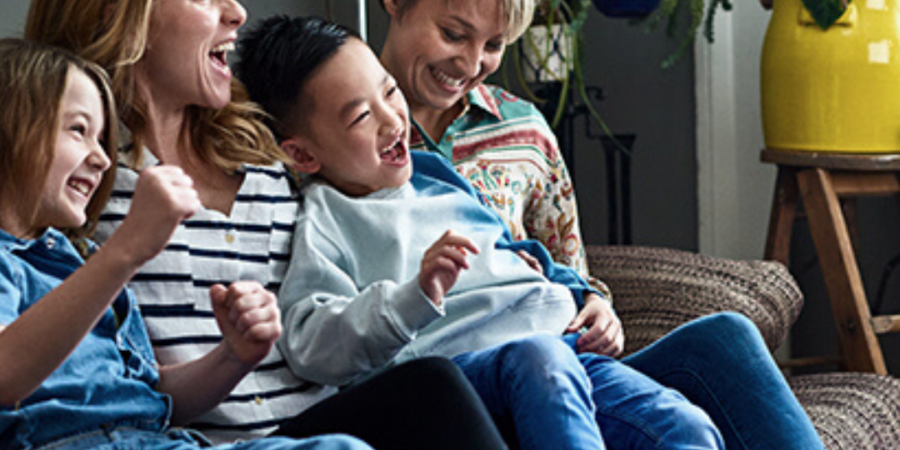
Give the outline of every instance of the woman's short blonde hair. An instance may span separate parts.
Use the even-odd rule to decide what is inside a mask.
[[[131,134],[134,151],[139,152],[135,164],[139,164],[148,132],[148,101],[136,86],[134,65],[140,60],[146,49],[154,0],[32,0],[25,27],[26,38],[67,48],[105,68],[110,74],[115,95],[120,108],[122,121]],[[250,102],[243,87],[237,80],[232,80],[232,101],[225,107],[218,110],[202,107],[189,107],[181,134],[181,151],[192,150],[201,161],[211,164],[227,172],[232,172],[244,164],[269,164],[286,159],[262,119],[265,115],[258,106]]]
[[[506,31],[504,36],[508,45],[518,39],[526,30],[533,20],[534,13],[536,6],[538,0],[496,0],[502,2],[506,19]],[[397,18],[402,20],[403,14],[420,1],[438,1],[436,0],[398,0]],[[442,0],[447,2],[460,0]],[[488,1],[486,0],[468,0],[471,1]]]
[[[115,161],[118,135],[117,116],[108,77],[101,67],[60,48],[17,39],[1,39],[0,44],[0,201],[14,203],[2,206],[4,210],[12,211],[26,224],[33,224],[46,180],[55,154],[62,99],[70,72],[75,69],[83,72],[95,83],[101,95],[106,123],[101,136],[101,144],[111,161]],[[65,230],[73,238],[85,237],[92,232],[111,192],[116,168],[114,163],[104,175],[100,185],[87,207],[87,223],[79,229]]]

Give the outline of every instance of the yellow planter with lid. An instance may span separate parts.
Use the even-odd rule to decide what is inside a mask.
[[[877,153],[900,152],[900,0],[853,0],[841,18],[826,31],[817,25],[800,0],[774,0],[773,10],[764,41],[761,65],[761,104],[765,143],[768,148],[790,150]]]

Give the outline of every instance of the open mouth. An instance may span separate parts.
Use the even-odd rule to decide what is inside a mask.
[[[67,186],[71,188],[78,193],[86,198],[90,198],[95,185],[94,183],[88,180],[80,178],[73,178],[68,181]]]
[[[401,132],[396,134],[396,136],[394,141],[386,148],[379,153],[381,160],[388,162],[393,163],[404,162],[408,152],[406,147],[406,143],[404,139],[405,133]]]
[[[228,53],[235,50],[235,44],[232,42],[228,42],[217,45],[209,52],[210,58],[220,66],[227,67],[227,57]]]
[[[441,70],[436,68],[432,68],[431,72],[435,79],[442,84],[452,88],[458,88],[462,86],[465,82],[466,78],[455,78],[445,72]]]

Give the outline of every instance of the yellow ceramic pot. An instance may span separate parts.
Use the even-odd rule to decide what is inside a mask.
[[[900,4],[900,0],[853,0],[844,15],[826,31],[817,26],[800,0],[774,0],[773,10],[764,41],[761,65],[761,95],[763,127],[766,147],[789,150],[882,153],[900,152]]]

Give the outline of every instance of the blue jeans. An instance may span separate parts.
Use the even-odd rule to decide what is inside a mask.
[[[720,435],[707,415],[674,390],[666,388],[644,375],[614,359],[594,354],[576,354],[574,347],[575,336],[560,337],[545,335],[536,336],[457,356],[453,359],[467,376],[491,412],[500,422],[509,417],[514,425],[521,448],[527,450],[619,449],[724,449]]]
[[[172,430],[165,434],[125,427],[88,432],[35,448],[35,450],[195,450],[202,447],[191,433],[180,430]],[[328,435],[300,440],[287,438],[267,438],[213,447],[219,450],[373,450],[370,446],[352,437],[339,435]]]
[[[823,445],[810,420],[793,394],[770,354],[756,326],[744,316],[736,313],[719,313],[689,322],[639,352],[624,358],[622,362],[649,376],[663,385],[676,389],[709,414],[721,432],[729,450],[825,450]]]

